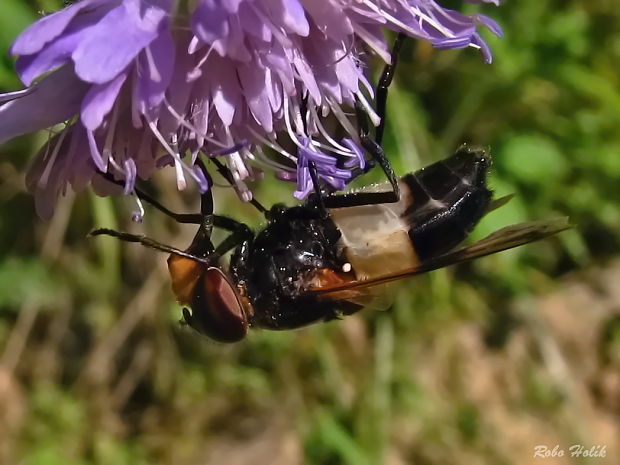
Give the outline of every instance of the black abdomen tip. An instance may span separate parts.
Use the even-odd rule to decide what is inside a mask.
[[[487,174],[491,166],[491,158],[489,152],[485,149],[478,146],[473,146],[461,145],[453,155],[437,163],[443,164],[450,169],[453,173],[461,178],[463,182],[467,182],[473,185],[484,187],[486,184]]]
[[[413,201],[402,216],[410,226],[409,235],[420,259],[424,260],[442,253],[453,248],[463,240],[487,211],[492,195],[486,184],[488,171],[491,165],[491,159],[488,151],[480,147],[461,146],[453,155],[418,171],[405,176],[403,180],[409,188]]]

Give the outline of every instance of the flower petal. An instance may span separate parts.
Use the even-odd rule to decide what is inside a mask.
[[[69,61],[73,51],[85,38],[90,31],[90,21],[84,15],[78,18],[84,20],[79,22],[76,19],[76,24],[72,24],[71,28],[60,37],[44,47],[38,53],[31,55],[24,55],[19,57],[16,62],[16,68],[21,79],[24,84],[29,85],[38,77],[63,65]]]
[[[244,96],[252,114],[265,132],[271,133],[273,130],[272,112],[266,86],[266,70],[261,66],[257,66],[254,64],[238,66],[238,74],[243,90]]]
[[[340,6],[328,0],[324,1],[308,0],[304,2],[304,6],[312,18],[318,30],[330,38],[337,41],[346,40],[354,31],[350,18],[343,14]]]
[[[85,81],[93,83],[104,83],[112,79],[124,70],[143,48],[153,41],[157,36],[160,22],[167,17],[167,11],[153,4],[153,2],[145,3],[138,0],[125,0],[122,4],[110,11],[97,25],[88,36],[75,50],[72,55],[75,65],[76,74]]]
[[[105,116],[110,112],[119,93],[121,87],[128,75],[124,72],[111,81],[105,84],[93,85],[85,96],[81,106],[81,121],[85,128],[93,131],[100,127]]]
[[[0,95],[0,104],[3,103],[20,98],[32,92],[33,92],[34,88],[30,87],[18,91],[14,91],[1,94]]]
[[[193,14],[191,22],[192,30],[196,36],[206,43],[211,44],[217,40],[227,36],[229,32],[228,13],[224,7],[214,0],[201,0]]]
[[[271,17],[275,19],[277,24],[281,24],[288,31],[304,37],[308,35],[310,27],[306,17],[304,7],[300,4],[298,0],[263,0],[264,3],[268,10]]]
[[[139,102],[139,108],[142,114],[147,115],[156,109],[164,99],[164,96],[170,84],[175,62],[175,50],[171,32],[167,24],[163,24],[160,33],[156,38],[147,48],[145,52],[139,55],[136,85],[137,98]]]
[[[19,36],[12,45],[10,52],[13,55],[28,55],[36,53],[42,49],[46,44],[55,39],[62,34],[71,21],[83,10],[97,8],[102,5],[107,4],[112,5],[117,4],[122,0],[84,0],[75,3],[64,9],[44,17],[34,23],[23,32]]]
[[[214,105],[217,113],[225,126],[231,126],[236,112],[236,108],[241,108],[241,92],[235,70],[229,62],[215,56],[213,62],[218,64],[213,67],[212,73],[208,81],[211,85],[211,91]]]
[[[48,128],[71,118],[79,111],[81,101],[88,89],[88,85],[79,80],[68,65],[46,77],[33,87],[31,92],[24,96],[10,101],[0,106],[0,143],[20,135]]]

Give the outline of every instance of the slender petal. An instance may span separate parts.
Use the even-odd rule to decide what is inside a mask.
[[[88,90],[87,84],[79,80],[70,67],[64,67],[49,75],[33,87],[27,94],[22,97],[14,99],[0,106],[0,144],[20,135],[33,132],[54,126],[71,118],[78,113],[81,102]]]

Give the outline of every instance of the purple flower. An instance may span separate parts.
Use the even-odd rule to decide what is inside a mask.
[[[252,198],[245,182],[255,178],[262,168],[276,169],[280,178],[297,182],[296,197],[301,198],[309,192],[307,160],[314,161],[321,177],[338,189],[344,188],[354,166],[364,162],[355,128],[345,111],[359,98],[375,125],[379,122],[370,102],[374,91],[367,78],[361,50],[371,50],[387,62],[391,59],[381,29],[388,28],[428,42],[439,48],[479,48],[488,63],[492,57],[476,29],[482,24],[498,35],[501,29],[490,19],[481,15],[466,16],[427,0],[197,0],[191,3],[168,0],[83,0],[39,20],[18,37],[10,52],[17,57],[16,68],[27,89],[0,95],[0,143],[22,134],[51,127],[51,136],[28,173],[28,187],[35,195],[39,215],[50,217],[55,199],[70,186],[77,191],[91,182],[98,193],[107,194],[112,188],[96,171],[110,173],[123,182],[125,194],[133,191],[136,177],[148,178],[157,166],[174,165],[179,190],[192,178],[202,192],[210,186],[193,164],[198,156],[219,156],[232,172],[237,190],[245,201]],[[349,136],[340,143],[331,137],[323,123],[331,113]],[[290,164],[278,163],[264,148],[278,151]],[[294,155],[284,148],[292,143],[298,147]],[[350,159],[337,169],[336,159]]]

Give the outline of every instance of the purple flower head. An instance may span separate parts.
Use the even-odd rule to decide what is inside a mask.
[[[218,156],[231,170],[237,191],[244,200],[252,199],[245,181],[255,179],[264,167],[277,170],[282,178],[298,181],[295,197],[302,198],[309,192],[308,159],[315,162],[320,177],[338,189],[344,188],[353,167],[365,163],[354,124],[345,111],[359,99],[374,125],[380,122],[371,105],[374,91],[366,76],[363,49],[372,51],[388,63],[391,59],[382,33],[383,27],[429,42],[439,48],[461,48],[470,46],[481,50],[486,61],[492,60],[488,48],[477,32],[482,24],[498,35],[502,32],[493,20],[481,15],[468,16],[444,8],[432,0],[204,0],[184,2],[169,0],[82,0],[35,22],[15,40],[10,53],[17,56],[16,68],[27,89],[0,95],[0,142],[40,129],[51,128],[53,133],[30,170],[28,186],[35,195],[40,216],[51,216],[55,199],[70,185],[76,191],[91,182],[99,194],[113,189],[97,172],[110,173],[123,183],[125,193],[132,193],[137,177],[148,178],[157,167],[173,165],[179,189],[184,189],[191,178],[202,192],[210,186],[194,165],[198,156]],[[348,135],[340,143],[330,136],[324,121],[331,114]],[[291,162],[287,166],[275,161],[264,149],[275,150]],[[294,155],[283,147],[291,142],[299,147]],[[336,159],[349,159],[336,168]]]

